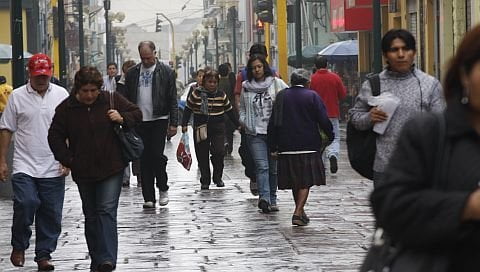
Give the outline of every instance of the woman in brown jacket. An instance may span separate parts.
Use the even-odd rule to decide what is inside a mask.
[[[121,145],[114,131],[114,124],[118,123],[127,128],[131,128],[143,119],[139,108],[115,92],[111,93],[100,91],[103,82],[101,74],[95,67],[82,67],[76,74],[72,94],[57,107],[49,132],[48,139],[50,147],[56,159],[65,166],[71,168],[73,179],[77,184],[82,202],[82,207],[85,218],[85,234],[91,260],[91,271],[113,271],[116,265],[118,244],[116,215],[122,183],[123,171],[127,164],[122,157]]]

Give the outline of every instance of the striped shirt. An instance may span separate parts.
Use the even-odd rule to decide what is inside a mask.
[[[192,92],[188,97],[182,122],[182,125],[186,126],[192,112],[194,115],[194,124],[197,125],[209,122],[224,122],[224,114],[227,114],[232,120],[233,124],[238,124],[238,120],[233,120],[235,119],[232,111],[233,107],[225,92],[218,90],[214,92],[207,92],[208,100],[208,114],[203,113],[201,110],[202,102],[201,93],[206,91],[199,88],[195,88]]]

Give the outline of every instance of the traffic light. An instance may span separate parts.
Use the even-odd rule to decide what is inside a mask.
[[[161,25],[162,21],[158,16],[157,14],[156,21],[155,32],[160,32],[162,31],[162,27]]]
[[[257,19],[256,28],[257,26],[257,32],[259,35],[263,35],[264,33],[264,23],[261,21],[263,20]]]
[[[262,21],[263,22],[273,23],[273,0],[257,0],[256,12],[258,19]]]

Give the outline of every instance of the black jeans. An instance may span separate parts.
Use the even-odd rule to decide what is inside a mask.
[[[211,154],[210,160],[211,160],[213,168],[213,183],[219,182],[222,178],[224,165],[225,145],[224,147],[225,135],[225,122],[219,122],[217,123],[209,123],[207,126],[207,139],[201,142],[197,143],[196,137],[196,133],[194,133],[195,147],[195,151],[201,175],[201,179],[200,180],[201,184],[209,185],[211,182],[211,175],[209,163],[209,154]]]
[[[241,162],[243,166],[244,164],[245,170],[245,175],[249,178],[251,179],[256,177],[255,163],[247,143],[247,138],[245,133],[241,131],[241,140],[240,145],[238,151],[241,158]]]
[[[138,132],[144,143],[144,150],[140,162],[140,168],[142,184],[142,192],[144,201],[149,201],[156,202],[155,194],[154,181],[156,178],[156,184],[160,191],[167,191],[169,188],[167,184],[168,178],[166,171],[166,167],[168,158],[164,154],[165,142],[168,125],[168,120],[161,119],[161,120],[142,122],[139,127]]]

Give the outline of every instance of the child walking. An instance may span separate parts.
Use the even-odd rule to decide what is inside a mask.
[[[232,105],[225,93],[217,88],[219,80],[219,74],[213,70],[207,70],[202,79],[203,83],[201,87],[194,89],[188,97],[182,121],[182,132],[187,133],[187,125],[191,115],[193,112],[194,143],[195,151],[201,175],[200,181],[202,190],[208,190],[211,182],[212,177],[209,164],[209,154],[211,155],[210,159],[213,167],[213,181],[217,187],[224,187],[224,183],[222,179],[224,165],[225,145],[225,113],[238,129],[240,125],[238,119],[236,119],[232,110]]]

